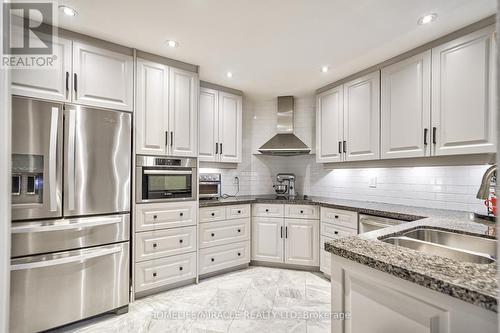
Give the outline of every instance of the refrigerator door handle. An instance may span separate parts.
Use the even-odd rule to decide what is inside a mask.
[[[28,233],[39,232],[47,232],[78,229],[87,228],[98,226],[102,226],[121,223],[123,218],[119,217],[115,217],[113,218],[96,218],[81,222],[73,223],[65,223],[50,225],[41,225],[13,226],[11,229],[11,233],[16,234]]]
[[[67,182],[68,186],[68,210],[75,210],[75,162],[76,154],[75,156],[76,136],[76,119],[75,114],[76,112],[73,108],[68,111],[69,116],[68,147],[67,169],[68,178]]]
[[[113,254],[120,252],[122,248],[121,244],[115,247],[106,249],[100,249],[85,253],[78,254],[74,256],[64,257],[55,259],[38,261],[37,262],[23,263],[11,265],[11,271],[32,269],[41,268],[72,263],[79,262],[83,262],[95,258]]]
[[[58,131],[59,109],[56,107],[52,107],[51,114],[50,136],[49,159],[49,206],[50,211],[57,211],[57,193],[56,188],[57,184],[57,141]]]

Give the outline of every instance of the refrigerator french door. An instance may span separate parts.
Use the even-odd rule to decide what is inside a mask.
[[[10,332],[34,332],[50,329],[102,313],[126,307],[128,303],[129,279],[130,191],[131,163],[131,115],[124,112],[91,108],[78,105],[56,103],[20,97],[12,97],[12,236]]]

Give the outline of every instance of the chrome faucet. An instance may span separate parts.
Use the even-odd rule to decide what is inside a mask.
[[[483,176],[481,183],[481,185],[476,196],[478,199],[482,199],[485,200],[489,198],[491,188],[496,185],[497,166],[496,164],[493,165],[487,169]],[[495,185],[492,185],[492,181],[495,184]]]

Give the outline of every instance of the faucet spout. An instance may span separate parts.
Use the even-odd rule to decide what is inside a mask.
[[[497,165],[495,164],[486,170],[486,171],[483,176],[481,183],[481,185],[476,196],[478,199],[482,199],[485,200],[489,198],[490,191],[492,179],[496,181]]]

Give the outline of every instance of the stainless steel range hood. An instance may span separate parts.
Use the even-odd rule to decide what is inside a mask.
[[[309,154],[311,149],[293,133],[293,126],[294,100],[293,96],[278,96],[277,115],[277,134],[274,136],[258,149],[259,152],[263,154],[281,156],[291,156],[305,154]]]

